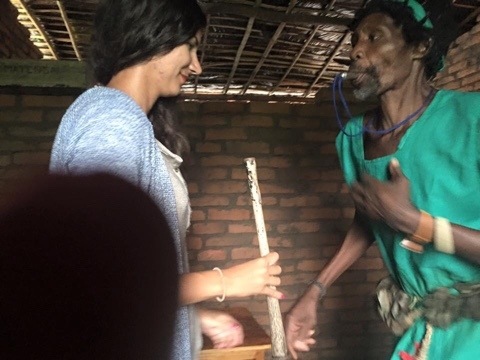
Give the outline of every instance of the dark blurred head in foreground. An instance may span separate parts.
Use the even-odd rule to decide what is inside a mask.
[[[161,212],[143,191],[113,176],[101,174],[81,177],[51,176],[38,179],[33,185],[22,187],[8,207],[0,213],[0,359],[167,359],[171,347],[177,302],[177,273],[176,256],[170,232]]]

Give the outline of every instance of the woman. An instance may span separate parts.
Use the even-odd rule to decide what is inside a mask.
[[[178,95],[182,86],[191,74],[200,74],[202,70],[196,54],[206,22],[205,16],[195,0],[126,0],[122,1],[106,0],[100,2],[95,19],[92,52],[93,69],[96,80],[100,85],[88,90],[75,101],[63,117],[53,145],[50,170],[56,173],[82,174],[101,171],[105,171],[121,176],[146,191],[163,211],[175,238],[180,274],[180,308],[177,315],[177,325],[172,358],[182,360],[194,358],[201,345],[195,314],[191,305],[215,297],[221,302],[225,297],[261,294],[282,298],[282,294],[268,285],[280,285],[280,267],[276,264],[279,255],[275,253],[227,269],[188,273],[185,239],[190,213],[187,189],[178,169],[182,159],[176,154],[185,149],[185,140],[172,126],[168,110],[163,105],[166,98]],[[217,347],[231,347],[243,342],[243,332],[240,325],[227,314],[203,310],[198,313],[202,331],[209,336]],[[153,127],[149,116],[155,121]]]

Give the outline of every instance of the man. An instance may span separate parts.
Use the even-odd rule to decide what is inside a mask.
[[[391,358],[405,360],[420,358],[458,360],[477,359],[480,353],[480,324],[478,312],[480,273],[480,117],[480,94],[433,89],[429,82],[442,67],[445,54],[454,33],[448,23],[447,1],[432,0],[429,13],[417,1],[373,0],[357,13],[353,25],[350,75],[358,98],[363,99],[376,96],[380,104],[378,109],[351,119],[337,137],[336,144],[345,179],[350,188],[356,211],[355,217],[338,252],[311,283],[287,315],[286,332],[289,349],[296,360],[298,351],[307,351],[315,341],[312,337],[316,323],[317,304],[332,283],[354,263],[375,240],[391,276],[379,283],[377,291],[382,316],[399,338]]]

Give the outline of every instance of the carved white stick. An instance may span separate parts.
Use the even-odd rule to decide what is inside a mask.
[[[257,232],[259,246],[261,256],[266,256],[270,251],[265,226],[262,207],[261,195],[258,184],[255,158],[245,158],[244,160],[247,170],[248,187],[250,191]],[[287,349],[283,324],[282,317],[279,304],[278,299],[268,296],[267,301],[270,323],[272,346],[272,357],[287,357]]]

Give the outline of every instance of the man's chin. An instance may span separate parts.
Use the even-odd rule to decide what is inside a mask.
[[[354,85],[353,94],[354,96],[357,100],[362,101],[376,99],[378,90],[378,88],[379,87],[371,85],[371,86],[366,85],[355,87]]]

